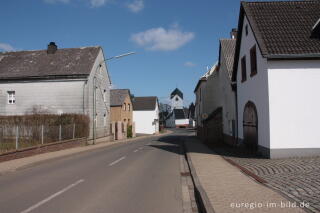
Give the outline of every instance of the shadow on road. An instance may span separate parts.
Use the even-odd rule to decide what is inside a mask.
[[[218,154],[224,157],[250,158],[260,158],[258,159],[264,158],[256,152],[246,148],[245,146],[233,146],[223,143],[215,143],[211,142],[203,143],[200,139],[194,135],[196,134],[190,135],[190,133],[195,133],[195,129],[170,129],[174,131],[174,135],[164,136],[154,141],[159,142],[159,145],[150,145],[152,147],[160,149],[178,154],[180,153],[179,146],[183,141],[188,142],[193,141],[191,142],[195,142],[202,143],[210,149],[192,150],[194,152],[209,154]]]

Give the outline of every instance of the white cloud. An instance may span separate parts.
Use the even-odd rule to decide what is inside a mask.
[[[153,28],[148,30],[131,35],[131,40],[137,44],[138,45],[143,47],[148,50],[153,50],[168,51],[175,50],[181,47],[192,40],[195,36],[193,32],[182,32],[179,28],[178,26],[174,27],[171,27],[171,28],[167,30],[161,27],[157,28]]]
[[[188,61],[189,62],[185,62],[184,65],[184,66],[189,67],[193,67],[197,65],[192,62]]]
[[[92,7],[100,7],[106,4],[107,0],[90,0],[90,3]]]
[[[144,1],[142,0],[135,0],[131,3],[128,3],[127,6],[129,10],[135,13],[137,13],[144,9]]]
[[[8,52],[13,51],[17,50],[16,49],[10,45],[5,43],[0,43],[0,50]]]

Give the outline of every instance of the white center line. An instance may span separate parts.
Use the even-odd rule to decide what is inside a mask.
[[[82,179],[81,179],[76,182],[68,186],[52,195],[45,199],[32,206],[25,210],[20,213],[26,213],[30,212],[35,209],[39,207],[53,199],[58,196],[72,188],[81,183],[85,181]]]
[[[138,152],[140,150],[137,149],[132,152]]]
[[[109,164],[109,166],[112,166],[116,164],[122,160],[123,160],[127,157],[124,156],[115,161]]]

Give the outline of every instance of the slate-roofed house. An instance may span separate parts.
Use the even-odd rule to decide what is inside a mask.
[[[111,83],[106,66],[104,62],[104,55],[101,47],[94,47],[72,48],[58,49],[53,41],[48,46],[48,50],[21,51],[15,52],[0,52],[0,115],[18,115],[29,114],[34,112],[43,113],[77,113],[89,115],[91,122],[90,139],[93,135],[93,114],[95,114],[96,120],[96,137],[109,136],[109,110],[110,96],[109,87]],[[95,78],[95,93],[93,82]]]
[[[184,109],[173,109],[173,110],[168,116],[166,120],[166,125],[167,127],[176,128],[185,128],[189,126],[188,110]]]
[[[311,155],[320,153],[320,146],[318,134],[318,125],[320,118],[320,101],[317,95],[320,90],[320,10],[320,1],[310,0],[312,1],[283,1],[261,2],[242,2],[241,4],[238,27],[238,33],[232,79],[236,83],[237,97],[238,137],[248,145],[270,158]]]
[[[135,123],[135,132],[141,134],[155,134],[159,132],[159,105],[158,98],[154,96],[149,96],[147,97],[135,97],[132,99],[133,107],[133,120]]]
[[[115,140],[119,140],[124,139],[128,137],[128,127],[132,126],[131,127],[131,132],[130,137],[135,137],[135,127],[133,121],[133,108],[131,98],[130,90],[128,89],[114,89],[110,90],[110,103],[111,111],[112,133],[113,137]]]
[[[110,92],[110,97],[111,117],[111,122],[115,122],[119,121],[124,122],[130,125],[132,124],[133,116],[133,110],[130,91],[129,89],[111,89]]]
[[[236,140],[236,122],[236,114],[235,93],[232,89],[232,82],[231,80],[233,65],[237,32],[234,28],[231,33],[231,39],[220,39],[219,52],[219,62],[209,70],[199,81],[195,90],[198,103],[197,111],[202,105],[202,114],[198,115],[199,131],[199,135],[201,138],[209,143],[220,143],[223,141],[230,144],[234,144]],[[202,84],[202,96],[200,99],[198,90]]]

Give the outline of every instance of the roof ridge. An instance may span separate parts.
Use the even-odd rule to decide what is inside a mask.
[[[38,49],[36,50],[26,50],[14,51],[10,51],[0,52],[0,54],[13,53],[31,52],[34,52],[47,51],[47,49]],[[64,50],[79,49],[94,48],[101,48],[101,46],[87,46],[83,47],[79,47],[63,48],[59,48],[56,50]]]

